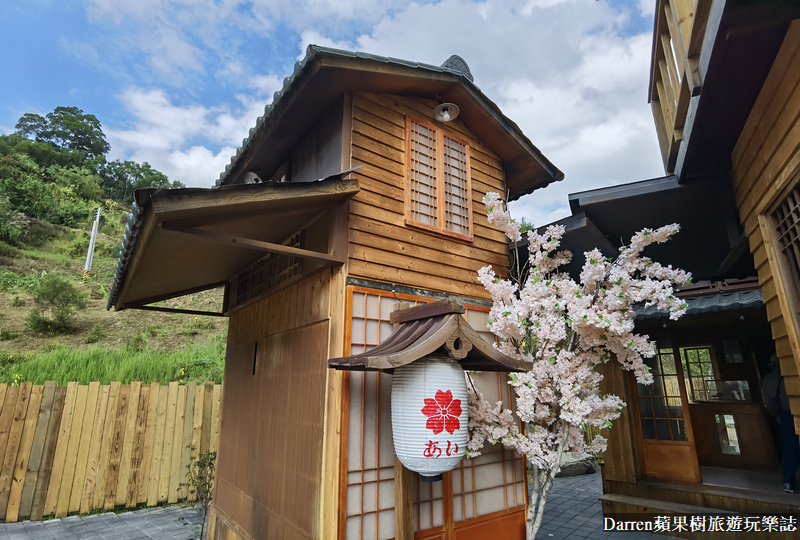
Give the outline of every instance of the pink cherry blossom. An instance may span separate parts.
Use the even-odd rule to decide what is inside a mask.
[[[656,229],[644,229],[634,235],[615,258],[608,258],[598,249],[586,251],[578,283],[558,269],[572,259],[572,253],[558,249],[565,230],[563,226],[549,226],[542,234],[533,229],[527,233],[529,256],[527,273],[513,280],[498,278],[490,266],[480,269],[478,279],[494,300],[489,316],[489,328],[498,338],[495,347],[503,353],[528,363],[528,371],[512,375],[509,383],[516,393],[516,412],[502,408],[502,402],[490,405],[475,388],[468,374],[469,439],[467,457],[479,456],[485,443],[500,444],[525,456],[529,465],[534,494],[529,502],[528,539],[532,540],[540,524],[545,501],[564,452],[569,451],[581,455],[606,451],[606,438],[600,434],[587,443],[584,433],[587,425],[608,429],[626,404],[617,396],[599,394],[601,378],[596,366],[612,361],[633,372],[638,383],[649,384],[654,380],[643,360],[656,354],[656,343],[634,331],[635,305],[653,305],[669,311],[671,320],[679,318],[685,312],[685,304],[674,295],[673,286],[687,283],[691,277],[687,272],[662,265],[642,256],[643,249],[652,244],[665,242],[680,229],[676,223]],[[520,227],[510,216],[499,194],[488,192],[484,198],[489,222],[502,229],[513,243],[521,239]]]

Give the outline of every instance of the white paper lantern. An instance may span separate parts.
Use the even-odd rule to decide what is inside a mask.
[[[462,368],[457,362],[443,355],[431,355],[394,370],[391,399],[392,426],[395,452],[402,464],[408,469],[419,473],[424,481],[436,481],[441,479],[441,474],[456,467],[464,455],[468,438],[468,413],[466,384]]]

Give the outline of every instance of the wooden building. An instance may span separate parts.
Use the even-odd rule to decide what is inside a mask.
[[[646,512],[651,514],[702,513],[798,514],[800,495],[783,493],[778,456],[779,438],[771,431],[778,425],[762,404],[761,381],[773,353],[778,355],[797,429],[800,433],[800,233],[800,6],[796,2],[717,0],[658,0],[656,9],[649,94],[666,172],[666,177],[570,195],[573,216],[565,220],[574,250],[598,244],[610,254],[637,230],[678,221],[683,226],[675,240],[645,253],[656,260],[690,270],[698,283],[679,292],[689,305],[686,317],[675,323],[653,309],[642,309],[637,316],[637,329],[658,341],[658,355],[649,362],[656,379],[652,387],[637,385],[630,374],[606,369],[605,388],[621,396],[629,405],[611,433],[603,471],[603,507],[606,515]],[[798,533],[751,531],[747,538],[789,538]],[[668,533],[689,538],[715,538],[702,531]]]
[[[345,372],[328,369],[328,359],[369,351],[393,333],[389,315],[398,303],[420,304],[449,297],[465,304],[465,319],[485,337],[489,297],[476,280],[476,270],[489,263],[501,274],[508,273],[508,247],[503,233],[488,225],[481,198],[488,191],[499,191],[514,200],[563,176],[474,84],[466,63],[454,55],[440,67],[311,46],[223,173],[216,189],[138,191],[109,301],[112,308],[164,309],[158,301],[209,288],[225,286],[224,315],[230,318],[216,487],[211,519],[211,539],[287,539],[486,538],[489,530],[506,538],[524,538],[525,468],[519,455],[492,447],[479,459],[463,461],[439,483],[413,483],[413,510],[395,512],[395,463],[390,422],[391,375],[375,372]],[[480,381],[488,399],[510,401],[503,375],[485,374]],[[441,104],[449,108],[451,121],[441,115]]]

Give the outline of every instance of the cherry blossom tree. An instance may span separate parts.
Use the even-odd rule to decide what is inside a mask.
[[[645,229],[636,234],[615,258],[607,258],[597,249],[586,252],[579,283],[558,269],[573,257],[568,251],[557,250],[565,230],[563,226],[549,226],[542,235],[533,230],[527,232],[529,256],[525,269],[512,279],[500,279],[489,266],[480,269],[478,279],[492,296],[493,304],[489,317],[490,330],[499,338],[494,346],[507,355],[531,363],[528,371],[512,375],[509,383],[516,392],[516,412],[502,408],[502,401],[492,407],[477,390],[468,374],[469,438],[467,457],[478,456],[486,441],[517,451],[527,459],[533,492],[527,508],[526,533],[528,540],[533,540],[540,526],[546,499],[564,452],[570,451],[580,456],[605,451],[607,440],[599,434],[589,443],[584,436],[587,425],[610,429],[612,421],[618,418],[625,404],[618,396],[601,394],[598,386],[603,377],[596,368],[610,361],[618,362],[622,368],[633,372],[638,383],[649,384],[654,380],[643,360],[656,354],[656,345],[648,336],[634,333],[634,304],[653,305],[669,312],[673,321],[683,315],[686,305],[673,295],[673,285],[688,284],[692,278],[687,272],[662,265],[642,256],[642,250],[650,244],[665,242],[680,229],[676,223],[655,230]],[[520,226],[513,221],[497,193],[487,193],[484,199],[490,223],[502,229],[513,242],[521,240]]]

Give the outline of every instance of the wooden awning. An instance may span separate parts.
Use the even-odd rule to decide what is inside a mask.
[[[374,370],[391,371],[395,368],[408,364],[437,351],[459,362],[464,370],[484,371],[517,372],[529,370],[529,366],[498,351],[475,331],[463,316],[465,309],[462,304],[451,300],[439,301],[393,312],[391,316],[391,323],[399,325],[396,331],[377,347],[367,352],[352,356],[330,359],[328,363],[329,367],[342,370],[369,371]]]
[[[346,172],[316,182],[245,184],[209,189],[137,190],[134,211],[131,215],[107,307],[116,309],[135,308],[154,302],[220,286],[268,253],[288,254],[332,265],[344,263],[346,256],[346,246],[329,246],[325,252],[283,246],[283,242],[356,194],[359,189],[357,180],[342,179]]]

